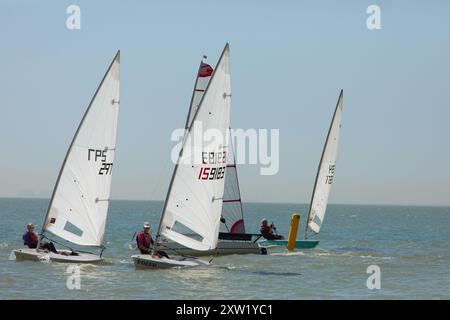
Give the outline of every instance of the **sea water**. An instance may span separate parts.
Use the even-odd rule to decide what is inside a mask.
[[[12,249],[23,248],[22,235],[28,222],[34,222],[39,230],[49,200],[40,199],[12,199],[2,198],[0,202],[0,299],[355,299],[450,299],[450,207],[344,205],[329,205],[323,227],[319,236],[320,244],[314,249],[289,253],[282,249],[270,250],[268,255],[234,255],[213,258],[211,267],[191,269],[151,270],[135,270],[131,257],[135,252],[133,234],[141,229],[143,221],[149,221],[155,231],[159,222],[162,202],[142,201],[111,201],[105,235],[106,249],[103,254],[106,262],[96,265],[81,265],[73,267],[60,263],[15,261]],[[296,211],[303,216],[299,237],[303,236],[305,216],[307,205],[289,204],[244,203],[246,232],[257,232],[261,218],[266,218],[277,226],[277,233],[288,235],[291,214]]]

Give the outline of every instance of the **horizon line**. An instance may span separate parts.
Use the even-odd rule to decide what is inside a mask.
[[[423,207],[443,207],[445,208],[450,207],[450,204],[397,204],[387,203],[383,204],[373,203],[328,203],[328,205],[344,205],[359,206],[357,205],[364,206],[400,206]],[[301,205],[309,205],[309,203],[293,202],[275,202],[277,201],[272,202],[264,201],[249,200],[242,203],[263,204],[278,204]],[[47,200],[51,198],[35,196],[37,197],[29,196],[0,196],[0,199],[26,199]],[[148,202],[164,202],[165,199],[129,199],[115,198],[109,200],[114,201],[125,201]]]

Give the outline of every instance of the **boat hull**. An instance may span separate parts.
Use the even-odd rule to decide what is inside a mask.
[[[219,256],[237,254],[261,254],[261,249],[257,242],[249,241],[231,241],[219,240],[218,244],[216,249],[212,250],[204,251],[197,251],[183,246],[177,243],[172,242],[166,243],[162,246],[162,250],[163,250],[169,254],[192,256]]]
[[[56,254],[52,252],[37,251],[34,249],[24,248],[26,249],[21,249],[13,250],[17,261],[47,261],[67,263],[98,263],[103,261],[103,258],[94,254],[77,252],[78,255],[72,255]],[[59,250],[59,252],[66,253],[70,254],[71,251],[65,250]]]
[[[133,255],[132,258],[135,265],[136,269],[158,269],[181,268],[179,267],[187,268],[207,266],[210,265],[209,262],[193,258],[187,257],[181,257],[177,256],[169,259],[165,257],[160,258],[158,257],[153,257],[150,255],[141,255]]]
[[[295,248],[298,249],[310,249],[314,248],[319,244],[319,240],[297,240],[295,243]],[[271,247],[282,246],[286,247],[288,241],[286,240],[263,240],[258,242],[261,247],[269,248]]]

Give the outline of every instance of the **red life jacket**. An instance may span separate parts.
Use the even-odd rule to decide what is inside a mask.
[[[34,232],[28,231],[23,235],[24,245],[26,245],[30,248],[36,248],[38,242],[38,238],[36,234]]]
[[[263,226],[265,225],[261,226],[260,231],[260,232],[263,236],[263,237],[267,239],[267,238],[271,236],[273,231],[272,232],[272,228],[268,225]]]
[[[29,235],[31,242],[35,243],[34,242],[38,243],[36,242],[38,242],[38,238],[36,234],[33,232],[29,232]]]
[[[139,246],[143,246],[145,248],[149,249],[151,245],[153,245],[154,242],[150,234],[147,234],[143,231],[141,231],[137,236],[136,240],[139,248]]]

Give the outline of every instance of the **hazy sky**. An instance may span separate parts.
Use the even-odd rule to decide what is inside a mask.
[[[343,122],[335,179],[329,202],[450,205],[450,1],[283,1],[187,1],[4,1],[0,3],[0,148],[0,197],[31,196],[49,197],[66,151],[82,115],[116,50],[121,48],[121,109],[119,117],[118,141],[112,189],[113,199],[163,199],[171,174],[170,152],[175,143],[170,140],[171,131],[184,125],[198,64],[203,54],[207,54],[209,62],[214,65],[225,43],[230,41],[232,80],[232,127],[237,128],[280,128],[280,170],[276,176],[260,176],[258,165],[239,166],[239,171],[243,201],[291,202],[308,202],[327,131],[340,89],[345,90]],[[366,27],[367,7],[373,3],[381,7],[381,30],[371,30]],[[81,30],[66,29],[67,8],[72,3],[81,7]]]

